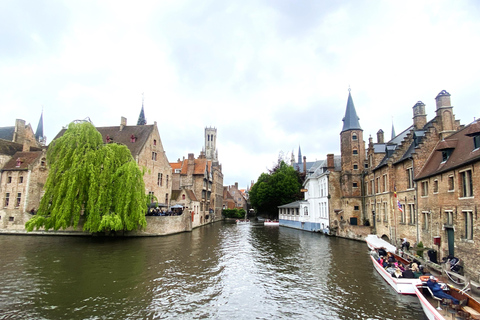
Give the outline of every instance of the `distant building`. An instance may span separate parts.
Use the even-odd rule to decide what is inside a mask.
[[[238,182],[236,182],[235,185],[228,186],[224,187],[224,192],[223,207],[225,208],[234,209],[230,207],[232,206],[232,204],[231,200],[233,199],[234,204],[234,208],[247,210],[248,208],[247,198],[244,189],[239,189],[238,186]],[[226,194],[227,198],[225,200],[225,191],[227,192]]]

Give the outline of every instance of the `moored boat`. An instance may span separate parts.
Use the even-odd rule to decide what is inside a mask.
[[[380,255],[379,253],[379,249],[383,249],[393,255],[398,266],[400,266],[405,269],[410,265],[410,262],[395,254],[396,247],[385,241],[379,238],[375,235],[370,235],[365,239],[368,246],[372,251],[370,256],[375,269],[382,277],[397,293],[415,295],[415,285],[422,282],[417,278],[403,278],[401,272],[396,276],[393,272],[394,268],[385,269],[377,260]],[[397,272],[401,270],[398,268]]]
[[[236,222],[238,224],[245,224],[250,223],[250,220],[248,219],[237,219]]]
[[[480,302],[461,290],[452,286],[448,286],[448,294],[449,294],[456,299],[463,302],[459,305],[455,305],[447,300],[435,297],[426,284],[428,277],[421,277],[421,282],[415,286],[415,293],[419,299],[420,303],[425,314],[429,320],[460,319],[480,319]]]
[[[279,226],[279,221],[273,220],[274,221],[270,220],[265,220],[264,222],[264,226]]]

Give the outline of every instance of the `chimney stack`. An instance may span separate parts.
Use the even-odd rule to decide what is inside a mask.
[[[437,111],[436,109],[437,120],[440,125],[441,129],[440,134],[440,139],[444,139],[447,136],[455,132],[455,118],[453,114],[453,108],[451,105],[450,94],[446,90],[442,90],[436,97],[436,103]]]
[[[377,143],[384,143],[384,133],[382,129],[380,129],[377,133]]]
[[[332,169],[333,171],[334,167],[334,154],[327,154],[327,169]]]
[[[127,118],[122,116],[121,119],[120,130],[121,132],[126,125],[127,127]]]
[[[416,130],[421,130],[426,125],[427,121],[427,116],[425,112],[425,105],[422,101],[418,101],[413,107],[413,111],[414,117],[413,116],[414,128]]]
[[[306,156],[303,156],[303,173],[306,174]]]

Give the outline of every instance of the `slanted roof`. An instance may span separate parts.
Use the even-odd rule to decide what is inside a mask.
[[[181,169],[182,167],[183,162],[182,161],[180,162],[170,163],[171,168],[172,166],[172,170],[174,173],[176,169]]]
[[[346,110],[344,118],[341,120],[344,122],[342,132],[349,130],[357,129],[362,130],[359,123],[359,118],[357,115],[354,105],[352,97],[350,91],[349,94],[347,102]]]
[[[18,143],[13,142],[10,140],[8,140],[0,139],[0,155],[7,155],[12,156],[17,152],[19,152],[23,150],[23,145]]]
[[[140,125],[138,126],[123,126],[123,128],[120,132],[120,126],[104,127],[96,127],[97,131],[99,131],[102,136],[103,141],[106,143],[107,136],[111,139],[110,141],[115,143],[122,144],[126,145],[134,156],[138,155],[142,149],[154,129],[154,125]],[[56,139],[60,137],[64,134],[67,129],[64,128],[59,132],[55,138]],[[131,140],[132,136],[136,138],[134,143]]]
[[[415,180],[423,179],[435,175],[452,170],[471,163],[480,161],[480,148],[474,149],[473,137],[469,136],[471,129],[469,129],[472,124],[463,128],[442,141],[439,141],[431,156],[415,178]],[[453,149],[452,152],[446,161],[443,161],[442,151],[445,150],[442,146],[448,146],[448,149]]]
[[[39,121],[35,135],[36,140],[38,141],[42,140],[44,136],[43,125],[43,110]]]
[[[3,139],[9,141],[13,141],[14,131],[15,133],[15,128],[14,126],[11,126],[7,127],[0,127],[0,139]]]
[[[13,156],[5,165],[2,170],[3,171],[24,171],[28,170],[28,167],[36,161],[43,154],[42,151],[30,151],[26,152],[16,152]],[[17,166],[17,160],[21,160],[20,166]]]
[[[300,208],[300,205],[303,204],[308,204],[308,201],[304,200],[301,200],[293,202],[283,205],[279,206],[276,207],[279,208]]]

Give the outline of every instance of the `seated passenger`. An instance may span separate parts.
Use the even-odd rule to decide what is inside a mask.
[[[402,277],[405,278],[416,278],[413,272],[410,268],[406,268],[406,270],[402,272]]]
[[[430,289],[435,297],[444,299],[448,299],[452,300],[453,304],[459,304],[459,300],[456,299],[450,295],[444,292],[442,288],[434,276],[430,276],[429,280],[427,281],[427,285]]]

